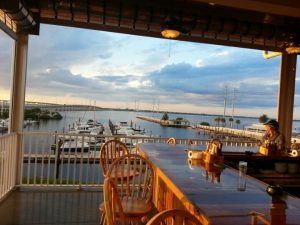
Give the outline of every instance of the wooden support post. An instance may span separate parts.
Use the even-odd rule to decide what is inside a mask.
[[[27,65],[28,40],[28,35],[24,34],[18,34],[18,38],[16,42],[15,41],[14,54],[13,74],[11,91],[10,112],[10,121],[9,132],[18,132],[22,131],[23,127],[23,122],[25,102],[26,75]]]
[[[14,46],[13,65],[13,73],[11,91],[10,109],[9,112],[10,113],[9,120],[9,126],[8,133],[14,133],[12,132],[18,133],[16,147],[15,151],[16,161],[16,175],[15,184],[19,184],[22,176],[21,172],[22,160],[22,141],[23,143],[22,136],[17,132],[21,132],[23,129],[24,112],[25,104],[26,75],[27,65],[28,41],[28,34],[18,34],[17,39]]]
[[[280,125],[280,132],[284,135],[286,142],[286,146],[289,147],[291,143],[293,117],[294,104],[295,84],[297,54],[288,54],[284,51],[282,54],[280,79],[278,97],[278,121]]]

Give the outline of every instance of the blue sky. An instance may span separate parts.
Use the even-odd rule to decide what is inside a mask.
[[[133,108],[202,113],[223,114],[224,98],[225,87],[227,87],[228,93],[226,114],[231,114],[232,108],[233,89],[236,89],[235,114],[247,116],[258,116],[264,113],[272,117],[276,117],[278,88],[280,65],[280,58],[278,57],[267,60],[262,57],[262,52],[258,50],[245,49],[172,40],[153,38],[56,26],[42,24],[39,36],[30,36],[28,60],[26,100],[33,101],[42,101],[71,104],[95,104],[102,107]],[[0,99],[9,99],[10,76],[13,41],[0,31]],[[299,97],[299,75],[297,75],[294,118],[300,118]]]

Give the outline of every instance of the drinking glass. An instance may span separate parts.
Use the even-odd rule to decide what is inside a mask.
[[[246,189],[246,180],[247,166],[247,162],[241,161],[239,163],[239,172],[237,188],[238,191],[245,191]]]

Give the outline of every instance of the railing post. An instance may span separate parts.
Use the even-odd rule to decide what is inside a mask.
[[[13,146],[14,148],[15,157],[16,161],[16,172],[15,181],[15,185],[17,185],[21,184],[22,176],[23,176],[22,172],[23,160],[23,144],[24,134],[19,132],[15,134],[15,137],[16,139]]]
[[[57,163],[56,164],[56,172],[55,176],[58,181],[59,178],[60,167],[61,161],[61,156],[60,158],[61,151],[59,145],[57,149],[56,159],[55,159]]]

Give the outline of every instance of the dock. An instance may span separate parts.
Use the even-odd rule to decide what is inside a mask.
[[[257,140],[261,140],[264,134],[264,133],[252,131],[236,129],[232,128],[222,127],[206,126],[202,125],[197,125],[196,128],[202,130],[214,133],[219,133],[227,135],[231,135],[250,138]],[[291,140],[292,142],[296,141],[296,143],[300,143],[300,138],[292,137]]]
[[[227,135],[232,135],[237,136],[250,138],[258,140],[262,139],[263,133],[256,132],[243,130],[230,128],[224,127],[207,126],[201,125],[197,125],[196,128],[197,129],[215,133],[219,133]],[[163,126],[175,126],[174,124],[170,124],[170,121],[168,120],[163,120],[156,118],[139,115],[137,115],[136,118],[151,122],[158,123]],[[189,126],[180,126],[179,124],[179,127],[191,127]]]
[[[139,115],[137,115],[136,118],[147,121],[161,124],[162,125],[167,125],[168,123],[168,121],[167,120],[163,120],[156,118],[150,117]]]
[[[220,133],[228,135],[228,134],[231,135],[237,136],[250,138],[254,139],[259,140],[263,137],[264,133],[252,131],[250,131],[238,129],[224,127],[208,126],[201,125],[197,125],[196,128],[202,130],[215,133]]]
[[[150,117],[139,115],[137,115],[136,118],[147,121],[157,123],[161,125],[161,126],[174,127],[181,128],[185,128],[190,127],[190,124],[184,123],[185,124],[174,123],[174,121],[172,120],[163,120],[156,118]]]

